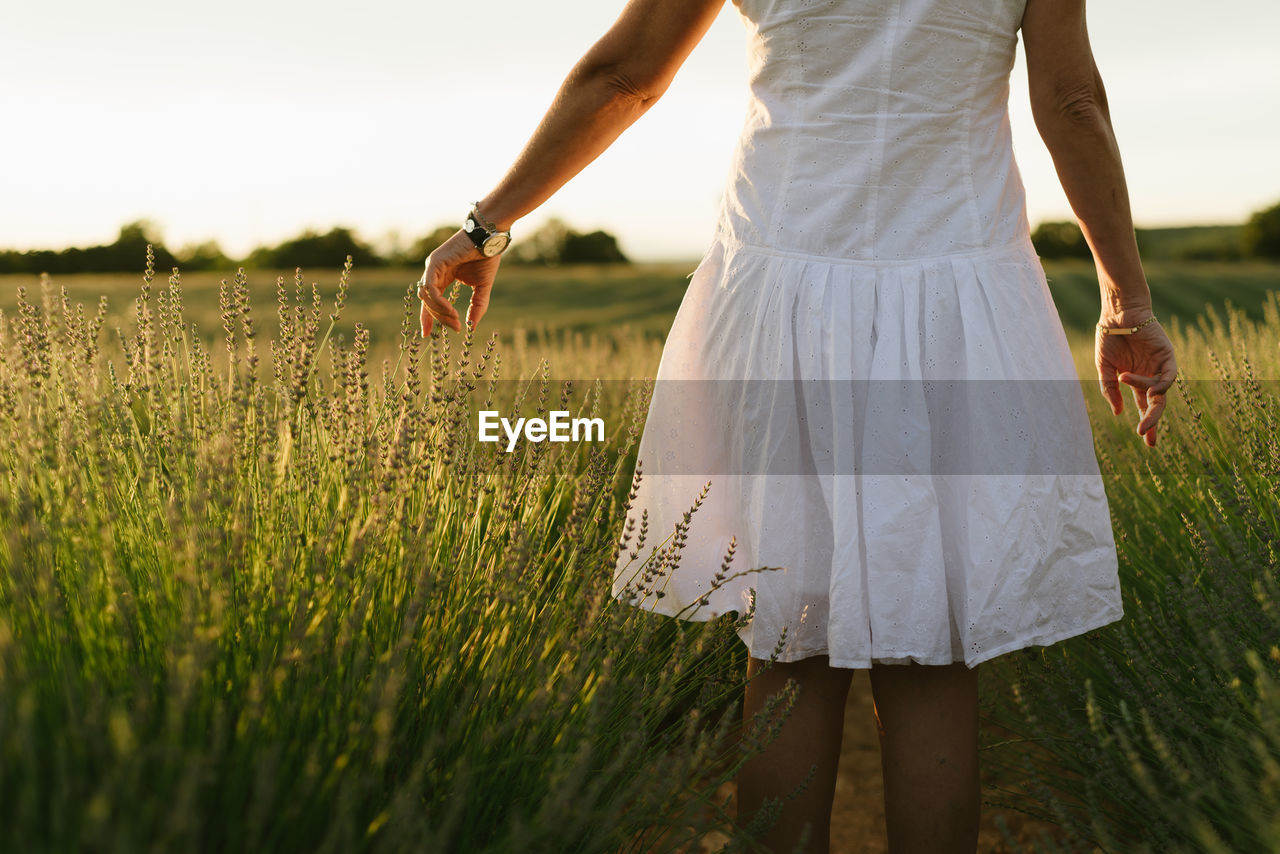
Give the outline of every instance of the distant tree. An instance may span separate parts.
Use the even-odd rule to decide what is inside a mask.
[[[1037,253],[1040,257],[1053,259],[1070,258],[1090,259],[1092,255],[1077,223],[1068,221],[1040,223],[1032,234],[1031,239]]]
[[[526,235],[516,235],[508,253],[510,262],[532,264],[553,265],[559,263],[566,242],[572,231],[564,220],[554,217],[546,221],[542,226]]]
[[[36,264],[34,257],[35,252],[24,252],[10,249],[0,251],[0,273],[4,274],[15,273],[26,273],[39,272],[32,267]],[[48,273],[54,271],[45,269]]]
[[[599,230],[584,234],[572,229],[560,218],[552,218],[538,229],[527,236],[514,241],[510,252],[511,260],[517,263],[540,264],[548,265],[578,263],[628,263],[629,259],[622,253],[614,236]]]
[[[247,260],[247,266],[261,268],[341,267],[349,254],[357,266],[381,266],[386,263],[372,248],[354,236],[351,230],[343,227],[335,227],[324,235],[309,229],[299,236],[273,247],[260,247],[252,252]]]
[[[123,225],[114,243],[84,247],[72,247],[59,251],[51,250],[11,251],[0,253],[0,270],[7,272],[64,274],[86,272],[137,272],[144,266],[148,244],[152,246],[157,270],[164,271],[175,265],[175,257],[164,246],[154,222],[139,220]]]
[[[422,265],[429,254],[458,230],[458,225],[440,225],[426,235],[413,242],[404,253],[401,263],[411,266]]]
[[[216,241],[211,240],[186,246],[177,253],[178,265],[181,269],[193,271],[224,269],[234,267],[234,262],[223,251]]]
[[[1245,225],[1242,236],[1242,241],[1246,254],[1256,257],[1272,259],[1280,259],[1280,203],[1271,207],[1254,213]]]
[[[580,234],[572,231],[568,234],[561,250],[560,263],[628,263],[629,259],[621,251],[614,236],[602,231],[599,230],[585,234]]]
[[[176,258],[164,247],[158,228],[154,222],[147,220],[138,220],[122,226],[115,242],[107,245],[90,247],[82,251],[81,267],[84,272],[129,272],[139,270],[145,259],[148,245],[152,246],[157,270],[167,270],[175,266]]]

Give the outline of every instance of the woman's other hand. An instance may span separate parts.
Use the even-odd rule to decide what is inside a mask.
[[[1096,331],[1095,361],[1103,394],[1116,416],[1123,412],[1123,396],[1119,383],[1130,385],[1139,417],[1137,432],[1144,437],[1146,445],[1153,448],[1156,443],[1156,427],[1166,405],[1166,392],[1176,378],[1177,368],[1173,347],[1168,337],[1157,321],[1153,321],[1132,334],[1105,334],[1100,330]],[[1135,326],[1152,316],[1151,310],[1104,317],[1099,322],[1104,326]]]
[[[421,314],[421,333],[424,338],[430,334],[435,320],[456,331],[461,331],[461,324],[455,307],[445,298],[445,292],[456,280],[473,288],[467,315],[467,325],[474,329],[486,312],[494,279],[502,256],[485,257],[464,231],[460,230],[429,254],[425,263],[426,269],[419,283],[418,295],[422,301]]]

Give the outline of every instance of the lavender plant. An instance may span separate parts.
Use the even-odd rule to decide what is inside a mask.
[[[38,302],[21,293],[13,316],[0,315],[0,848],[5,850],[392,851],[681,851],[730,818],[712,794],[770,736],[795,696],[780,696],[740,738],[736,728],[745,664],[734,615],[686,625],[617,603],[608,595],[644,406],[589,394],[585,412],[610,408],[613,436],[593,449],[556,455],[534,444],[511,454],[483,452],[463,438],[478,395],[503,395],[494,338],[478,353],[470,331],[456,343],[441,328],[425,343],[412,331],[416,302],[408,286],[396,364],[369,382],[369,330],[334,336],[350,281],[346,265],[328,318],[316,287],[276,280],[278,333],[264,348],[243,271],[220,289],[223,347],[211,350],[185,315],[179,270],[161,288],[149,255],[132,331],[120,331],[115,349],[101,346],[106,302],[92,315],[46,280]],[[539,412],[555,399],[545,372],[535,387]]]

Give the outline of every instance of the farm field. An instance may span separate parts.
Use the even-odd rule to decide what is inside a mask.
[[[505,376],[529,377],[544,409],[560,394],[555,378],[651,377],[691,264],[629,268],[505,271],[485,324],[499,341],[485,354],[486,330],[466,353],[455,333],[401,337],[413,271],[354,272],[330,347],[320,350],[340,271],[307,273],[300,295],[287,277],[279,325],[275,275],[254,273],[226,290],[232,347],[225,346],[218,276],[183,277],[179,291],[157,276],[140,326],[132,305],[143,277],[65,277],[71,311],[17,305],[16,287],[39,293],[35,279],[0,279],[0,810],[0,850],[647,851],[750,850],[749,837],[732,833],[731,775],[765,730],[738,731],[745,659],[731,617],[680,625],[613,602],[607,594],[645,403],[637,392],[595,400],[610,426],[604,444],[553,454],[529,443],[513,454],[487,453],[466,440],[468,410],[500,356]],[[1117,536],[1126,619],[1052,648],[1002,656],[984,669],[984,785],[991,850],[1018,851],[1042,830],[1057,840],[1051,850],[1263,852],[1280,849],[1280,647],[1279,400],[1267,378],[1280,377],[1280,268],[1269,265],[1150,264],[1156,311],[1173,336],[1184,378],[1164,420],[1157,454],[1140,447],[1130,428],[1087,395]],[[1047,271],[1085,379],[1097,296],[1090,266],[1064,263]],[[874,768],[865,739],[850,738],[851,767]],[[476,390],[447,385],[459,357]],[[845,777],[845,804],[875,796]],[[102,329],[93,320],[97,294],[108,296]],[[173,315],[177,295],[198,340]],[[865,728],[865,691],[849,707]],[[858,834],[874,833],[875,817],[859,814]],[[684,533],[699,536],[696,511]]]
[[[572,346],[575,334],[584,345],[593,335],[632,342],[649,341],[646,351],[656,369],[658,348],[678,307],[694,263],[543,268],[511,266],[501,270],[490,309],[478,332],[482,339],[497,331],[503,352],[521,354],[525,345],[558,343]],[[333,332],[351,342],[357,320],[370,332],[370,363],[374,365],[399,347],[406,297],[421,274],[421,268],[378,268],[352,271],[345,318]],[[141,275],[82,275],[56,277],[55,286],[67,288],[73,302],[83,302],[92,310],[101,294],[108,298],[107,330],[132,323]],[[222,279],[234,280],[234,270],[225,274],[199,273],[181,276],[186,315],[209,343],[222,333],[222,310],[218,299]],[[269,335],[277,312],[277,278],[283,274],[290,297],[296,292],[295,271],[249,271],[248,286],[254,315]],[[303,270],[303,302],[310,302],[315,284],[324,300],[327,319],[341,270]],[[0,310],[12,310],[18,285],[25,286],[31,295],[39,292],[38,276],[0,276]],[[168,275],[157,273],[156,289],[165,284]],[[553,360],[553,370],[565,370],[564,360]],[[465,295],[459,311],[465,316]],[[412,333],[417,334],[416,313]]]
[[[500,271],[490,308],[477,333],[483,339],[497,331],[502,350],[523,359],[527,344],[545,350],[555,375],[570,376],[571,351],[586,352],[592,336],[614,350],[614,357],[584,368],[575,378],[650,376],[656,371],[660,348],[697,261],[675,263],[544,268],[510,265]],[[1156,261],[1146,265],[1156,311],[1166,329],[1193,322],[1206,307],[1233,305],[1258,321],[1268,293],[1280,289],[1280,264]],[[376,268],[352,272],[345,319],[334,331],[351,340],[356,319],[370,331],[370,363],[376,365],[395,350],[401,331],[405,296],[422,271],[417,268]],[[1079,261],[1058,261],[1045,264],[1049,286],[1074,349],[1092,347],[1093,325],[1097,320],[1098,289],[1092,264]],[[91,310],[101,295],[108,297],[107,331],[132,323],[141,275],[59,275],[54,286],[67,288],[73,305],[81,301]],[[186,315],[209,343],[221,332],[220,281],[234,278],[234,270],[223,274],[207,273],[183,274],[182,281]],[[291,296],[295,287],[295,271],[249,271],[248,284],[254,315],[269,335],[277,301],[277,277],[282,276]],[[0,310],[11,312],[19,285],[35,296],[39,290],[38,276],[0,275]],[[305,298],[309,301],[314,283],[326,301],[331,300],[340,270],[303,270]],[[460,315],[470,289],[460,286]],[[168,274],[158,271],[156,288],[163,286]],[[617,352],[624,340],[629,350]]]

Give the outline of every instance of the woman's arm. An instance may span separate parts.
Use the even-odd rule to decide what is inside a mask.
[[[1094,62],[1085,21],[1084,0],[1028,0],[1021,26],[1027,57],[1027,74],[1031,97],[1031,111],[1070,202],[1098,265],[1098,283],[1102,291],[1102,324],[1107,326],[1145,320],[1151,314],[1151,296],[1140,260],[1129,205],[1129,195],[1101,76]]]
[[[1124,174],[1104,91],[1085,25],[1084,0],[1027,0],[1022,22],[1032,114],[1040,132],[1097,266],[1102,305],[1098,320],[1102,326],[1135,326],[1152,317],[1151,294],[1138,252]],[[1118,416],[1125,406],[1119,383],[1130,385],[1139,416],[1137,430],[1150,448],[1156,445],[1156,426],[1165,407],[1165,393],[1179,372],[1172,345],[1158,322],[1153,321],[1131,335],[1095,334],[1095,361],[1102,393]]]
[[[478,203],[478,211],[504,231],[538,206],[601,154],[665,92],[676,72],[713,22],[725,0],[629,0],[616,22],[571,70],[549,109],[519,157],[498,186]],[[484,315],[499,257],[485,259],[465,235],[459,231],[430,255],[420,294],[423,300],[422,331],[427,336],[434,318],[457,331],[461,329],[456,311],[443,297],[443,291],[456,279],[474,288],[467,320],[473,327]]]
[[[677,71],[713,22],[725,0],[630,0],[610,30],[581,58],[568,75],[545,117],[507,175],[480,204],[480,210],[503,230],[533,210],[604,151],[666,92]]]

